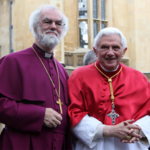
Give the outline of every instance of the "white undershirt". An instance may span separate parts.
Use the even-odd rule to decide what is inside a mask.
[[[108,72],[113,72],[117,70],[119,66],[118,64],[116,68],[117,69],[112,70],[108,70],[106,69],[100,64],[101,68],[105,71]]]
[[[139,134],[146,137],[148,142],[143,141],[141,140],[132,144],[126,143],[121,143],[119,139],[112,137],[103,137],[103,129],[105,125],[101,122],[95,118],[90,116],[86,115],[77,125],[72,128],[72,133],[79,139],[76,141],[74,141],[73,145],[74,145],[73,148],[75,150],[85,149],[83,150],[100,150],[98,149],[106,150],[147,150],[150,143],[150,131],[149,127],[150,123],[150,116],[148,116],[148,115],[140,119],[134,123],[142,128],[142,130]],[[74,144],[75,143],[75,146]],[[119,147],[120,146],[122,147]],[[107,146],[107,149],[106,148]]]

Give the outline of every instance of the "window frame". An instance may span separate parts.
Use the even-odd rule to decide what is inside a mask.
[[[78,9],[78,29],[79,45],[78,43],[79,48],[83,48],[81,47],[80,46],[80,42],[79,27],[80,22],[84,21],[87,22],[88,28],[88,47],[89,49],[93,49],[94,35],[94,22],[97,22],[98,24],[98,30],[99,32],[102,28],[102,23],[104,23],[106,27],[108,26],[108,22],[106,16],[107,16],[106,12],[107,14],[106,8],[107,8],[106,6],[107,2],[106,2],[107,0],[105,2],[105,20],[101,19],[101,0],[97,0],[98,15],[96,16],[99,18],[94,18],[93,15],[93,1],[91,0],[87,0],[87,18],[79,18],[79,10],[78,6],[77,7]],[[77,4],[78,5],[79,2],[79,0]]]

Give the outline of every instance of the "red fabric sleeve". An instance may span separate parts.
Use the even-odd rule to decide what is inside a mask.
[[[88,113],[86,110],[85,102],[85,98],[81,87],[82,82],[81,80],[83,79],[76,78],[76,75],[72,74],[71,78],[69,78],[68,82],[69,96],[71,103],[69,107],[68,108],[68,113],[70,118],[70,122],[71,128],[80,122],[84,116]]]

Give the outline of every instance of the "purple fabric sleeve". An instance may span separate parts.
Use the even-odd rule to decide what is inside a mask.
[[[1,122],[3,122],[7,126],[11,128],[16,130],[25,132],[36,133],[41,132],[42,127],[44,119],[45,113],[45,108],[37,105],[31,104],[27,104],[20,102],[19,103],[14,100],[11,100],[5,97],[1,97],[0,100],[0,118]]]

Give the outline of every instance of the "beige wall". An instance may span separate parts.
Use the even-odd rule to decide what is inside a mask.
[[[9,53],[9,12],[8,14],[9,10],[9,5],[8,0],[1,0],[0,3],[0,40],[1,52],[1,56],[3,56]]]
[[[65,45],[65,51],[74,51],[78,49],[79,48],[79,44],[78,33],[79,32],[78,27],[78,19],[77,21],[78,13],[78,1],[76,0],[64,0],[64,12],[67,17],[68,17],[69,23],[69,29],[67,34],[65,38],[64,37]]]
[[[135,38],[136,44],[136,61],[137,69],[143,72],[150,71],[150,38],[150,10],[149,5],[150,7],[150,1],[148,0],[140,1],[142,0],[135,0],[135,23],[136,29],[135,27],[136,40]]]
[[[129,66],[131,66],[131,67],[136,69],[137,68],[137,64],[136,61],[137,63],[136,52],[136,43],[135,39],[136,41],[135,37],[136,39],[135,35],[136,37],[135,30],[136,32],[135,27],[135,4],[133,0],[128,0],[127,3],[127,17],[128,15],[127,20],[127,45],[128,49],[127,49],[129,56]]]
[[[27,0],[23,1],[19,0],[13,0],[12,9],[12,15],[13,35],[13,47],[15,52],[18,51],[22,50],[29,47],[33,44],[34,40],[33,36],[32,35],[29,30],[29,17],[31,13],[39,7],[39,5],[48,4],[52,4],[57,6],[62,13],[63,11],[63,0]],[[0,44],[2,51],[1,55],[3,56],[9,53],[9,5],[8,0],[1,0],[0,3],[0,20],[4,20],[2,21],[0,21]],[[64,40],[62,39],[60,43],[56,48],[54,52],[55,53],[55,57],[61,62],[64,62]]]

